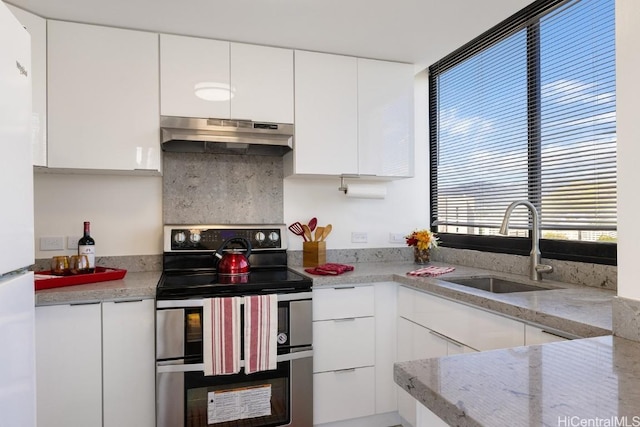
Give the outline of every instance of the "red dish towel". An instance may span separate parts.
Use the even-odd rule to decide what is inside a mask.
[[[453,267],[444,267],[428,266],[430,267],[421,268],[407,273],[407,275],[414,276],[425,277],[433,277],[448,273],[453,271],[456,269]]]
[[[244,369],[246,374],[267,370],[272,370],[276,369],[277,359],[277,332],[278,320],[277,295],[260,295],[258,296],[248,296],[244,298],[245,307],[244,316],[244,352],[245,364]]]
[[[304,270],[310,274],[323,275],[338,275],[348,271],[353,271],[354,267],[350,265],[341,264],[333,263],[327,263],[318,266],[314,268],[306,269]]]
[[[217,298],[205,299],[203,309],[203,347],[204,375],[217,375],[234,374],[240,372],[240,334],[241,330],[240,315],[241,297],[231,297],[227,298]]]

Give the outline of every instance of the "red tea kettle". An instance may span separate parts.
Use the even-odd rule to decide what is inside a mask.
[[[235,237],[227,240],[220,246],[214,254],[214,256],[218,258],[217,273],[220,275],[247,275],[250,269],[250,265],[248,261],[251,251],[251,245],[250,241],[242,237]],[[225,250],[228,245],[234,243],[241,243],[247,251],[235,248]]]

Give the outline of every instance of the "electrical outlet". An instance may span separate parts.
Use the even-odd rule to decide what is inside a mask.
[[[351,235],[351,242],[354,243],[367,243],[368,241],[368,233],[366,232],[352,232]]]
[[[404,233],[389,233],[389,242],[392,243],[405,243]]]
[[[67,249],[71,249],[76,250],[78,247],[78,241],[80,240],[81,236],[67,236]]]
[[[64,237],[40,237],[40,250],[43,251],[64,250]]]

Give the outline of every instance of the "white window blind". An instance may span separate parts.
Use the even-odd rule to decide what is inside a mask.
[[[541,212],[543,237],[577,240],[608,240],[616,236],[616,154],[614,0],[576,0],[568,2],[539,1],[483,36],[430,67],[430,98],[432,213],[438,231],[469,234],[496,234],[508,205],[515,200],[530,200]],[[511,224],[515,235],[526,235],[529,219],[526,209],[516,209]]]

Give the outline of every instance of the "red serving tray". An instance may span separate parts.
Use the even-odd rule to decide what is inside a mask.
[[[122,278],[126,275],[127,269],[120,269],[101,267],[96,267],[95,272],[91,273],[65,276],[57,276],[52,278],[40,279],[35,278],[35,291],[40,290],[68,286],[123,279]],[[34,274],[51,275],[51,270],[35,272]]]

